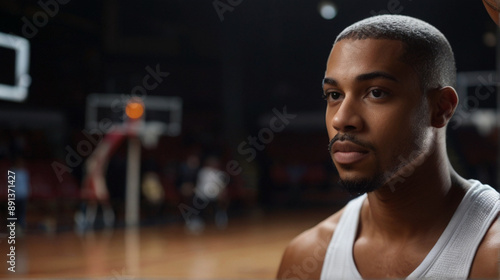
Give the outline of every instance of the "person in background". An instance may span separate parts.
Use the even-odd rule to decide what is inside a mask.
[[[18,232],[20,237],[27,228],[26,215],[27,211],[27,207],[30,191],[30,177],[28,169],[26,168],[24,159],[22,157],[18,157],[14,160],[14,164],[12,170],[15,174],[15,204],[16,210],[17,224],[20,226],[15,228]]]
[[[207,221],[211,215],[214,217],[216,226],[220,229],[223,229],[227,226],[228,220],[226,209],[227,207],[225,190],[228,182],[228,175],[224,172],[220,170],[220,159],[215,156],[210,156],[206,158],[202,167],[199,171],[197,178],[196,186],[194,191],[196,200],[204,202],[203,209],[199,209],[202,217],[192,220],[201,224],[203,229],[204,222],[203,220]]]

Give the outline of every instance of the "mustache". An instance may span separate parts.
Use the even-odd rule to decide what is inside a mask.
[[[375,150],[374,146],[369,143],[362,141],[358,139],[354,135],[346,133],[343,134],[337,133],[330,141],[328,145],[328,150],[331,154],[333,144],[337,141],[348,141],[353,143],[357,145],[370,150],[375,151]]]

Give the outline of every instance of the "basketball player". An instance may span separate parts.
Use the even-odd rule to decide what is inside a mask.
[[[454,89],[456,72],[452,50],[446,38],[434,27],[420,20],[404,16],[384,15],[365,19],[346,28],[337,38],[329,57],[323,85],[323,93],[326,100],[326,123],[330,140],[329,151],[345,188],[355,194],[361,194],[345,207],[316,226],[295,238],[286,249],[278,273],[280,279],[440,278],[463,279],[468,277],[498,279],[500,256],[500,208],[499,193],[492,188],[475,180],[465,180],[453,170],[446,153],[445,129],[457,106],[458,98]]]
[[[86,162],[86,173],[82,185],[81,196],[85,201],[86,205],[85,214],[85,218],[83,222],[78,218],[76,218],[80,230],[84,231],[88,229],[92,230],[94,226],[98,205],[102,205],[103,219],[104,223],[107,228],[112,228],[114,223],[115,216],[110,203],[108,189],[106,181],[106,174],[109,161],[114,153],[125,139],[128,136],[119,129],[114,128],[104,136],[103,140],[98,145],[93,153],[89,157]]]

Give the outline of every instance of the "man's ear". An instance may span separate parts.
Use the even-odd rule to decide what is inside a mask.
[[[458,104],[458,95],[453,87],[447,86],[442,88],[434,90],[435,91],[428,93],[430,94],[430,98],[432,113],[431,125],[438,128],[444,127],[452,117],[456,108]]]

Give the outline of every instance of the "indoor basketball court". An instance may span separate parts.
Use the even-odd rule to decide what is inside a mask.
[[[365,69],[343,60],[354,48],[345,48],[343,52],[331,49],[337,35],[347,27],[366,18],[382,15],[408,16],[427,22],[442,32],[451,45],[456,65],[456,100],[442,125],[434,125],[446,135],[445,152],[455,172],[465,178],[474,178],[498,192],[500,185],[499,115],[500,57],[499,0],[447,1],[378,0],[374,1],[306,0],[297,2],[226,0],[202,1],[95,1],[41,0],[37,1],[0,1],[0,174],[0,233],[1,279],[319,279],[319,272],[328,270],[327,260],[336,253],[330,239],[349,246],[346,266],[330,266],[353,271],[358,278],[413,276],[422,268],[404,270],[401,260],[426,264],[437,247],[426,247],[443,236],[423,235],[437,239],[419,243],[415,250],[383,251],[393,247],[366,241],[380,233],[366,234],[377,215],[367,214],[378,191],[389,186],[394,194],[418,177],[435,178],[429,173],[418,174],[434,156],[427,156],[416,132],[398,143],[390,140],[404,134],[409,125],[396,130],[386,121],[377,130],[367,128],[397,109],[365,112],[358,108],[388,108],[398,96],[385,88],[367,89],[360,106],[342,111],[335,107],[352,102],[346,85],[352,71]],[[335,234],[340,221],[332,215],[352,201],[358,201],[365,191],[371,201],[359,206],[353,241]],[[500,236],[499,222],[490,217],[488,244],[479,248],[468,276],[492,275],[484,260],[495,256],[496,236]],[[356,83],[380,82],[385,85],[403,80],[381,70],[357,76]],[[366,128],[366,135],[377,135],[393,146],[385,151],[362,136],[348,136],[351,130],[357,133],[359,127]],[[369,165],[372,156],[377,159],[371,182],[362,180]],[[352,191],[346,182],[369,185],[375,182],[377,188]],[[372,58],[362,47],[356,55],[359,66]],[[450,214],[447,221],[454,221],[457,210],[439,210],[432,217]],[[427,250],[424,255],[397,257],[401,252]],[[396,147],[410,139],[416,143],[412,150]],[[386,166],[382,152],[395,153],[388,161],[397,167]],[[326,219],[337,221],[333,225],[314,227]],[[449,191],[448,202],[464,194]],[[364,247],[378,254],[359,254]],[[454,102],[447,89],[442,95]],[[398,264],[385,265],[384,260],[394,260]],[[365,34],[358,41],[374,39]],[[379,58],[388,54],[379,48]],[[383,68],[390,63],[371,64]],[[497,269],[500,277],[500,249]],[[441,232],[449,232],[447,223]],[[325,271],[320,279],[329,279]],[[376,274],[387,268],[387,274]]]
[[[275,275],[283,250],[292,238],[322,219],[328,214],[325,210],[299,213],[293,218],[283,213],[278,213],[268,217],[250,217],[235,220],[226,230],[222,231],[212,226],[207,227],[202,234],[187,233],[183,225],[151,226],[131,229],[99,230],[82,236],[76,235],[72,232],[63,232],[53,236],[42,234],[25,237],[16,252],[18,263],[22,263],[15,275],[24,278],[103,279],[272,279]]]

